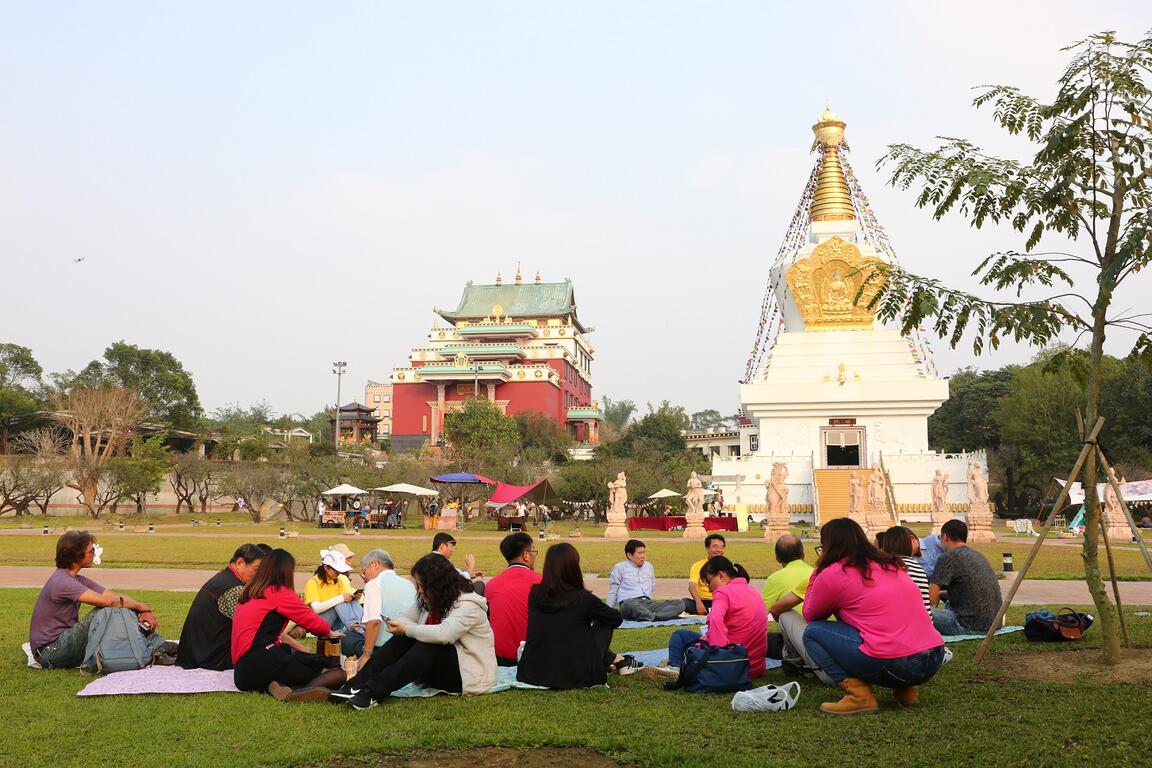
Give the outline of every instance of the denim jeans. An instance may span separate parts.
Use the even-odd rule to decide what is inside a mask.
[[[845,622],[816,621],[808,624],[803,637],[805,648],[816,667],[837,682],[850,678],[856,678],[871,684],[892,688],[905,688],[919,685],[931,679],[943,663],[944,649],[943,645],[904,657],[888,659],[870,657],[859,649],[862,639],[858,630]]]
[[[670,667],[678,667],[682,664],[685,650],[703,636],[699,633],[691,630],[680,629],[674,631],[669,638],[668,651],[668,662]]]
[[[90,611],[73,626],[66,630],[51,643],[44,646],[37,651],[36,657],[43,668],[74,668],[79,666],[84,660],[90,626],[96,615],[101,609],[97,608]]]
[[[941,635],[948,636],[971,634],[983,634],[983,631],[972,630],[963,626],[959,621],[954,611],[946,605],[931,608],[933,625]]]
[[[357,601],[341,603],[319,614],[330,626],[334,630],[343,630],[345,634],[341,641],[341,653],[346,656],[359,656],[364,650],[364,634],[350,630],[353,625],[362,623],[363,615],[363,606]]]

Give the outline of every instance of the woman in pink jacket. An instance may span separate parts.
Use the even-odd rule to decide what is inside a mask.
[[[733,563],[725,556],[714,556],[707,561],[701,570],[701,580],[706,582],[713,596],[712,606],[707,619],[707,642],[716,646],[739,644],[747,650],[749,657],[749,675],[753,680],[764,673],[767,648],[767,614],[763,599],[759,592],[749,585],[749,575],[741,565]],[[701,634],[688,630],[677,630],[670,636],[668,649],[670,666],[666,668],[646,667],[641,672],[650,679],[661,677],[676,678],[686,649],[701,638]]]
[[[933,677],[943,662],[944,651],[943,638],[933,627],[929,613],[925,611],[919,589],[911,579],[901,558],[873,547],[859,525],[847,517],[828,521],[821,529],[822,554],[809,583],[803,602],[803,614],[808,624],[804,634],[804,647],[818,668],[840,684],[846,695],[838,702],[821,704],[822,711],[832,714],[874,713],[880,709],[871,686],[893,687],[896,700],[904,706],[918,703],[918,686]],[[834,613],[838,621],[827,621]]]

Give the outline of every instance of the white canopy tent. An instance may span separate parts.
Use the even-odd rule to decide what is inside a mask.
[[[337,496],[360,495],[364,495],[368,492],[346,483],[344,483],[321,493],[322,496]]]
[[[648,497],[650,499],[662,499],[683,496],[679,493],[666,488],[658,491]]]
[[[416,496],[425,496],[430,497],[439,495],[439,491],[418,486],[406,483],[398,483],[387,486],[374,488],[371,490],[380,492],[410,494]]]

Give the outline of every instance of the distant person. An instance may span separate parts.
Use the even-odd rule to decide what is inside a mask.
[[[610,573],[607,604],[618,609],[625,620],[646,621],[668,620],[680,617],[685,605],[682,600],[652,600],[655,587],[655,574],[653,566],[646,559],[646,546],[642,540],[630,539],[625,546],[626,559],[616,564]]]
[[[838,518],[827,521],[820,529],[822,553],[805,594],[802,613],[808,623],[803,644],[821,679],[839,684],[845,695],[840,701],[821,703],[821,712],[840,715],[878,712],[879,707],[872,685],[893,688],[896,701],[905,706],[918,704],[918,686],[932,678],[943,662],[945,645],[922,606],[919,593],[899,557],[880,551],[869,542],[861,526],[849,518]]]
[[[386,550],[376,548],[366,553],[361,560],[362,572],[365,582],[363,598],[364,649],[359,658],[358,669],[363,669],[371,657],[393,636],[383,627],[386,617],[402,615],[417,601],[416,590],[411,582],[396,573],[392,558]]]
[[[490,623],[493,631],[497,663],[501,666],[516,666],[519,646],[526,638],[529,613],[528,600],[530,589],[541,581],[542,576],[534,569],[538,554],[531,536],[525,533],[519,532],[507,536],[500,542],[500,550],[508,565],[506,569],[489,580],[486,585],[485,596],[488,602]]]
[[[436,530],[439,524],[440,512],[440,504],[434,499],[429,502],[426,512],[425,521],[426,529]]]
[[[281,638],[289,621],[293,621],[319,637],[329,637],[330,626],[298,597],[293,586],[295,559],[284,549],[274,549],[262,558],[259,568],[244,588],[236,608],[231,630],[231,649],[235,686],[243,691],[267,692],[279,700],[291,702],[327,700],[330,690],[345,683],[345,673],[340,668],[331,668],[327,657],[292,650],[283,644]]]
[[[203,585],[194,597],[182,629],[175,663],[180,667],[225,670],[233,668],[230,643],[231,628],[237,595],[233,590],[242,587],[251,581],[263,558],[273,548],[263,544],[244,544],[236,549],[227,567],[216,574]]]
[[[720,646],[735,644],[742,645],[749,654],[749,677],[754,680],[764,674],[766,667],[767,638],[766,634],[767,614],[761,595],[749,585],[749,575],[743,567],[722,556],[714,556],[707,561],[701,572],[714,596],[712,608],[708,615],[707,628],[708,644]],[[642,673],[647,679],[677,678],[686,649],[701,639],[702,635],[696,631],[680,629],[673,632],[668,643],[668,667],[644,667]]]
[[[492,632],[487,616],[487,604],[484,598],[474,592],[473,582],[461,576],[448,559],[435,553],[430,553],[417,560],[412,569],[412,579],[419,599],[409,610],[399,616],[385,618],[384,627],[393,637],[379,649],[353,679],[333,694],[333,700],[342,700],[355,709],[362,710],[376,706],[396,690],[414,682],[452,693],[478,694],[487,692],[498,680]]]
[[[614,668],[621,674],[630,674],[644,665],[629,656],[619,656],[610,650],[613,630],[623,622],[619,611],[609,607],[585,588],[578,550],[565,541],[550,547],[546,555],[542,580],[531,588],[528,600],[528,624],[524,651],[518,665],[517,679],[522,682],[556,689],[586,688],[607,683],[607,669]]]
[[[464,569],[457,569],[461,576],[473,582],[474,591],[479,595],[485,595],[485,586],[482,580],[484,573],[476,569],[475,555],[469,553],[464,556]],[[432,545],[432,552],[437,553],[450,560],[454,555],[457,541],[449,532],[438,532],[434,537]]]
[[[952,519],[942,526],[940,537],[944,553],[940,558],[930,579],[930,597],[933,624],[942,635],[978,634],[987,632],[995,620],[1002,604],[1002,594],[997,576],[984,556],[967,546],[968,527],[962,520]],[[947,605],[940,605],[942,593],[947,590]]]
[[[35,660],[44,668],[73,668],[79,666],[85,659],[90,626],[102,608],[114,606],[128,608],[134,612],[142,630],[152,635],[148,646],[157,650],[165,648],[163,639],[156,635],[158,620],[148,605],[124,594],[111,591],[80,574],[80,570],[99,564],[98,549],[94,536],[86,530],[65,532],[56,542],[55,567],[34,603],[29,630],[29,642]],[[81,603],[96,607],[80,620],[79,611]]]
[[[711,607],[712,599],[712,594],[707,585],[701,577],[701,570],[710,558],[724,555],[726,550],[726,540],[723,535],[716,533],[710,533],[704,539],[705,557],[695,562],[690,568],[688,583],[689,597],[684,600],[684,612],[700,615],[705,615]]]
[[[814,665],[804,649],[803,635],[807,625],[802,613],[802,605],[814,567],[805,562],[803,541],[791,533],[779,536],[774,547],[775,560],[783,567],[767,576],[761,595],[768,612],[780,628],[780,656],[785,672],[796,673],[814,671]],[[770,632],[769,645],[773,644]]]

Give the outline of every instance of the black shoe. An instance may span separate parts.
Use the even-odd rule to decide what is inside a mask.
[[[350,684],[346,684],[337,689],[333,690],[329,695],[329,700],[340,703],[344,703],[360,692],[361,688],[353,688]]]
[[[620,661],[614,662],[612,666],[618,674],[625,676],[633,674],[645,665],[641,662],[637,660],[631,655],[625,653]]]
[[[780,669],[785,675],[795,678],[811,678],[815,676],[814,672],[801,663],[797,663],[789,660],[782,660]]]
[[[379,702],[371,698],[367,691],[360,690],[347,700],[347,704],[357,710],[366,710],[378,706]]]

